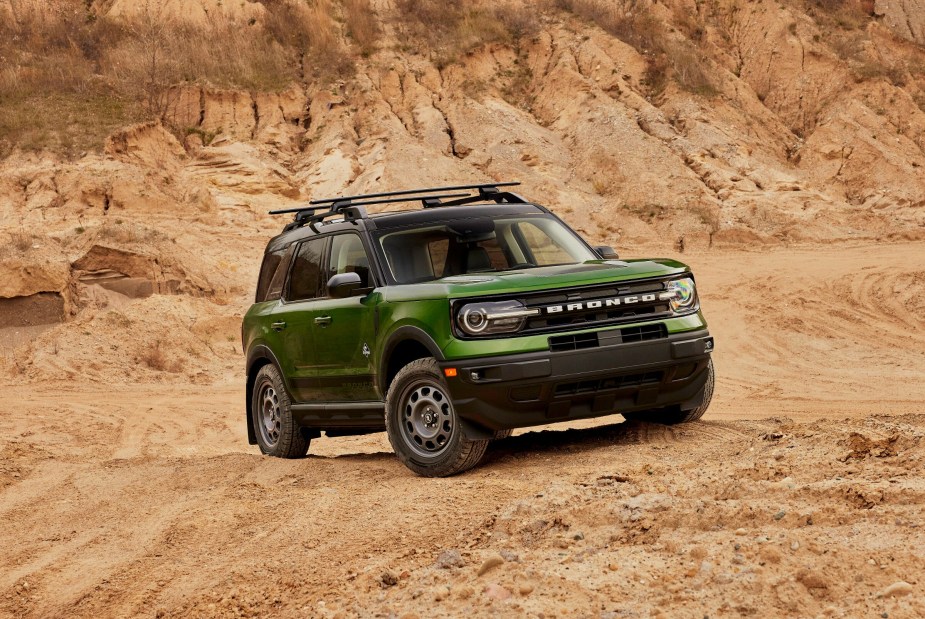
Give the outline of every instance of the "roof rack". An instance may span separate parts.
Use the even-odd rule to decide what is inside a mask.
[[[391,203],[421,201],[423,208],[433,208],[443,206],[457,206],[491,199],[496,203],[528,203],[518,195],[498,188],[520,185],[518,181],[509,182],[462,185],[394,191],[310,200],[309,206],[274,210],[270,214],[295,213],[294,221],[284,227],[283,232],[307,225],[317,232],[315,225],[329,217],[340,215],[349,222],[367,218],[367,213],[364,206]],[[468,190],[464,193],[444,193],[442,192]]]

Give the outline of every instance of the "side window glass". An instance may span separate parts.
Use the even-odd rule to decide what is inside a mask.
[[[355,234],[348,233],[338,235],[333,237],[327,273],[325,277],[330,278],[332,275],[353,272],[360,276],[363,288],[372,287],[370,271],[370,264],[365,249],[359,236]]]
[[[259,275],[255,299],[257,303],[268,300],[268,290],[286,251],[286,247],[273,252],[264,254],[264,256]]]
[[[272,280],[268,283],[265,300],[276,300],[280,298],[286,275],[292,260],[292,247],[290,246],[280,260],[273,275]]]
[[[287,299],[291,301],[310,299],[320,296],[322,288],[321,273],[321,263],[323,256],[326,239],[314,239],[302,243],[296,252],[290,278]]]

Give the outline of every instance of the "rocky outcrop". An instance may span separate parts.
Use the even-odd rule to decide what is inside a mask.
[[[895,33],[900,36],[921,45],[925,45],[925,0],[876,0],[874,9],[876,14],[882,18],[883,23]]]

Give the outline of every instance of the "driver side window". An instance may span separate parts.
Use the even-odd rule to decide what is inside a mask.
[[[370,271],[370,263],[365,249],[359,236],[351,233],[335,235],[332,240],[332,244],[325,277],[325,281],[334,275],[339,274],[353,272],[360,276],[362,288],[370,288],[374,286],[373,280]]]

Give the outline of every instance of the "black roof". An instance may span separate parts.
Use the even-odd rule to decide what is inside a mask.
[[[281,234],[271,239],[266,251],[274,251],[295,241],[316,235],[358,228],[370,230],[420,226],[438,222],[468,218],[489,217],[533,213],[549,213],[544,207],[530,203],[520,196],[498,188],[519,185],[519,182],[503,182],[404,190],[312,200],[307,206],[271,211],[271,214],[294,213],[294,220],[286,225]],[[395,211],[367,214],[365,207],[371,205],[420,201],[423,209]]]
[[[505,204],[474,204],[462,206],[448,206],[437,209],[421,209],[397,211],[389,211],[371,214],[362,219],[356,220],[335,219],[317,223],[315,227],[304,226],[287,230],[272,239],[268,245],[266,251],[275,251],[297,241],[318,235],[357,229],[372,231],[424,226],[454,220],[489,217],[494,218],[507,216],[548,213],[544,207],[530,203]]]

